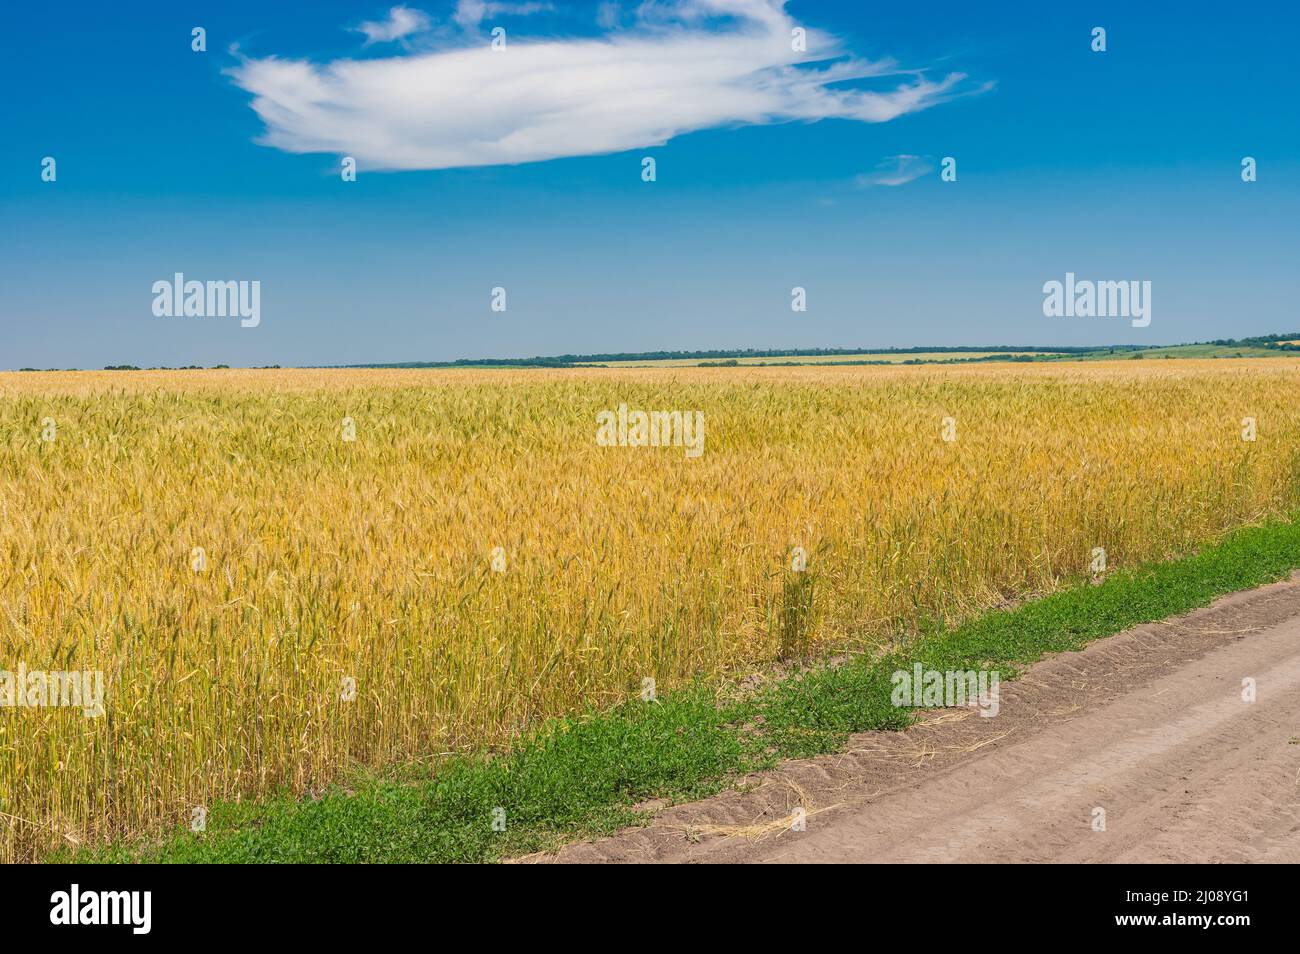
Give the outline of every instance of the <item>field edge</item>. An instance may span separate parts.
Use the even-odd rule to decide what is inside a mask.
[[[646,802],[675,803],[712,795],[747,775],[789,759],[837,752],[853,732],[907,727],[912,711],[891,704],[891,673],[917,665],[938,670],[996,669],[1005,681],[1049,653],[1078,650],[1094,640],[1204,606],[1221,596],[1281,580],[1300,567],[1300,514],[1238,529],[1184,558],[1115,572],[1098,584],[1083,583],[1011,609],[991,612],[952,630],[932,632],[885,656],[855,656],[836,665],[820,663],[752,692],[701,685],[542,725],[507,754],[458,757],[400,778],[372,778],[307,799],[281,797],[211,807],[202,833],[183,825],[164,836],[54,854],[48,861],[102,863],[397,863],[493,861],[556,848],[567,842],[608,834],[651,818]]]

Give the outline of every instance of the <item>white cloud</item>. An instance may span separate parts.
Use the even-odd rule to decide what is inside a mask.
[[[554,10],[553,3],[536,0],[521,0],[521,2],[503,2],[503,0],[458,0],[456,10],[452,17],[453,21],[466,30],[474,30],[479,26],[485,17],[506,16],[527,16]]]
[[[904,154],[896,156],[887,157],[878,164],[872,173],[858,175],[855,179],[855,185],[860,188],[875,186],[899,186],[912,181],[932,171],[935,167],[926,157]]]
[[[607,0],[601,2],[597,10],[596,21],[599,26],[606,29],[612,29],[618,25],[622,18],[622,12],[620,4],[614,0]]]
[[[921,71],[901,71],[889,62],[870,62],[850,56],[834,36],[808,28],[807,53],[794,53],[784,0],[682,0],[654,4],[654,21],[594,38],[525,39],[511,34],[506,50],[495,51],[477,34],[440,48],[379,59],[345,59],[324,63],[268,57],[243,59],[229,73],[253,97],[252,106],[267,127],[259,142],[290,152],[347,154],[370,169],[430,169],[533,162],[562,157],[605,154],[660,145],[681,134],[708,128],[834,118],[880,123],[981,89],[956,72],[933,80]]]
[[[390,42],[414,34],[428,31],[432,25],[428,15],[422,11],[399,5],[390,9],[387,19],[379,22],[370,21],[362,22],[353,30],[366,34],[366,44]]]

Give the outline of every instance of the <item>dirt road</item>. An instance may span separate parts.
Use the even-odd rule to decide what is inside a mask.
[[[857,734],[845,753],[791,764],[750,780],[745,789],[661,811],[650,826],[529,860],[585,862],[1300,862],[1300,580],[1293,580],[1230,597],[1184,617],[1144,626],[1039,663],[1017,681],[1002,684],[1000,713],[987,719],[970,710],[938,710],[906,732]],[[790,829],[798,807],[806,812],[806,831]],[[1243,680],[1253,680],[1255,701],[1243,699]]]

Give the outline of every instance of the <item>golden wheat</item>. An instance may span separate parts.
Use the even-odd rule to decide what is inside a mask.
[[[103,670],[107,686],[103,718],[61,708],[0,708],[0,861],[33,859],[66,840],[105,841],[181,823],[196,804],[323,786],[354,768],[410,763],[453,749],[501,745],[541,718],[624,699],[651,676],[661,687],[768,663],[783,652],[879,647],[933,620],[952,621],[1087,576],[1093,547],[1104,547],[1111,567],[1177,555],[1235,526],[1288,511],[1300,501],[1300,419],[1295,406],[1297,362],[1284,359],[935,367],[461,371],[255,371],[0,374],[0,669]],[[596,413],[619,406],[703,411],[706,451],[596,446]],[[795,546],[808,552],[807,586],[785,572]],[[1241,439],[1245,417],[1257,420],[1258,440]],[[957,440],[941,439],[949,416]]]

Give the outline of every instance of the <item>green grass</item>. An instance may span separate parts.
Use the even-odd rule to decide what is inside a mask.
[[[1252,345],[1189,344],[1161,347],[1142,348],[1136,351],[1100,349],[1096,351],[1077,355],[1066,355],[1058,359],[1043,359],[1048,360],[1132,360],[1137,355],[1141,355],[1140,360],[1156,360],[1186,358],[1231,358],[1290,357],[1297,353]]]
[[[835,667],[816,666],[747,696],[699,685],[647,703],[637,700],[610,711],[549,723],[506,755],[456,758],[413,780],[370,779],[315,799],[276,798],[256,803],[214,806],[202,835],[181,828],[164,838],[61,854],[50,860],[92,862],[450,862],[489,861],[551,847],[574,838],[610,832],[645,817],[633,808],[645,799],[687,800],[717,792],[740,774],[785,759],[837,751],[852,732],[906,727],[912,712],[891,706],[891,674],[916,662],[935,670],[998,669],[1007,680],[1046,653],[1079,649],[1095,639],[1205,605],[1219,596],[1281,579],[1300,564],[1300,523],[1289,521],[1242,529],[1184,559],[1114,573],[1100,585],[1080,585],[1010,610],[994,612],[955,629],[933,631],[886,657],[859,656]],[[504,809],[505,831],[493,831],[493,810]]]

